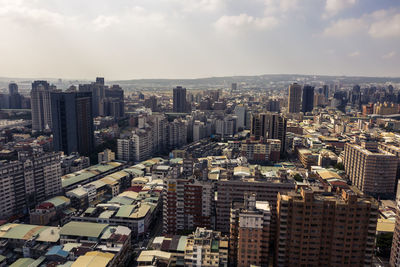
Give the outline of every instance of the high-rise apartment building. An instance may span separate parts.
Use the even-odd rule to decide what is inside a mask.
[[[49,130],[52,129],[51,101],[51,95],[50,97],[51,89],[49,84],[45,81],[35,81],[32,83],[31,98],[31,102],[32,124],[32,130],[39,131],[43,131],[47,129]]]
[[[187,237],[187,241],[185,251],[184,261],[184,266],[191,267],[201,266],[208,267],[212,267],[216,266],[220,267],[224,267],[228,266],[228,248],[229,238],[221,235],[221,233],[203,228],[197,228],[195,232]]]
[[[270,233],[271,212],[269,204],[267,201],[256,201],[256,195],[252,193],[250,194],[245,194],[244,202],[233,202],[231,210],[230,227],[229,262],[230,266],[249,266],[253,265],[258,266],[268,266],[269,253]]]
[[[223,138],[227,136],[233,136],[236,132],[237,126],[236,128],[237,121],[237,117],[235,116],[225,116],[227,117],[217,119],[215,122],[215,133]]]
[[[258,113],[256,114],[252,114],[251,119],[251,130],[250,134],[253,139],[258,140],[262,137],[266,139],[277,139],[281,141],[281,152],[284,152],[286,148],[285,146],[286,142],[287,119],[283,116],[275,113]]]
[[[144,129],[137,129],[132,133],[133,149],[134,160],[137,161],[143,161],[150,158],[152,154],[153,150],[153,139],[152,132],[151,128],[146,128]]]
[[[182,146],[187,144],[187,128],[188,128],[184,120],[176,119],[172,122],[168,123],[167,128],[167,145],[169,149],[173,149],[182,147]]]
[[[400,266],[400,200],[397,200],[396,215],[395,229],[394,230],[392,244],[390,258],[390,265],[391,267],[395,267]]]
[[[395,193],[396,183],[396,176],[398,161],[396,156],[385,151],[379,151],[376,143],[363,142],[361,147],[356,144],[346,143],[344,150],[344,165],[346,173],[349,177],[353,184],[365,193],[377,197],[379,196],[384,197],[393,197]]]
[[[61,179],[61,157],[60,153],[56,153],[20,152],[18,161],[4,162],[0,164],[0,200],[0,219],[6,219],[13,215],[26,213],[28,209],[33,207],[37,204],[53,196],[61,194],[62,190]]]
[[[187,112],[186,92],[186,88],[182,88],[181,86],[177,86],[177,87],[173,89],[173,112],[182,113]]]
[[[134,161],[134,153],[133,140],[130,138],[126,138],[124,139],[118,139],[117,142],[117,159],[120,160],[129,162],[130,161]]]
[[[144,104],[146,108],[150,108],[153,112],[156,112],[157,110],[157,99],[155,95],[151,96],[147,99],[145,100]]]
[[[336,193],[318,192],[310,188],[301,188],[300,190],[284,193],[279,193],[277,203],[276,263],[277,267],[298,266],[371,266],[373,254],[378,213],[378,204],[376,200],[358,195],[350,189],[340,190]]]
[[[213,181],[196,179],[195,177],[191,176],[178,178],[171,176],[166,181],[166,190],[163,199],[163,230],[164,234],[175,234],[187,230],[192,230],[198,227],[205,227],[209,229],[213,228],[215,219],[214,210],[214,195],[215,191]]]
[[[281,141],[277,139],[257,140],[248,140],[250,139],[242,141],[240,148],[240,155],[246,157],[249,161],[258,162],[262,163],[266,161],[271,161],[275,162],[279,160],[280,156],[281,148]]]
[[[296,83],[294,83],[289,86],[288,103],[288,112],[291,113],[299,113],[301,108],[301,96],[302,90],[300,85]]]
[[[293,181],[285,178],[253,177],[246,178],[234,177],[229,178],[220,178],[216,183],[216,190],[217,194],[216,203],[216,230],[220,231],[224,233],[229,233],[230,227],[230,213],[231,203],[234,201],[243,201],[244,199],[245,193],[256,193],[256,201],[268,201],[271,206],[272,219],[271,222],[273,231],[274,220],[274,216],[276,216],[276,204],[278,191],[283,193],[294,189],[295,185]]]
[[[53,92],[51,95],[51,104],[53,127],[53,145],[55,150],[59,151],[63,151],[67,154],[71,154],[73,152],[78,152],[82,155],[90,155],[94,147],[94,133],[92,109],[92,98],[90,92]]]
[[[245,105],[241,104],[239,105],[237,105],[234,110],[234,113],[237,118],[236,126],[236,130],[238,130],[240,128],[244,129],[246,124],[246,117],[247,109]]]
[[[310,112],[313,110],[314,106],[314,87],[309,85],[305,85],[303,86],[302,95],[302,112],[307,113],[305,112]]]

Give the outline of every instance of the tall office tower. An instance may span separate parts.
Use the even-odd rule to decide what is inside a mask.
[[[96,77],[96,84],[105,85],[104,77]]]
[[[270,99],[270,101],[269,99],[266,106],[266,110],[270,112],[280,112],[280,104],[279,100],[274,99]]]
[[[400,266],[400,200],[398,199],[397,198],[396,205],[397,205],[396,210],[396,217],[395,228],[394,230],[392,244],[390,258],[390,265],[391,267],[395,267]]]
[[[232,176],[232,178],[219,179],[216,183],[216,190],[217,194],[216,205],[216,230],[220,231],[224,233],[229,233],[230,225],[230,210],[232,201],[243,201],[245,193],[256,193],[256,201],[267,201],[270,203],[272,216],[271,223],[271,235],[273,235],[275,221],[277,196],[278,192],[283,193],[294,189],[295,185],[293,181],[285,178],[286,177],[280,178],[265,177],[255,178],[250,179]]]
[[[166,191],[163,197],[163,234],[176,234],[188,230],[193,230],[198,227],[214,228],[214,222],[215,218],[214,211],[214,188],[213,181],[209,180],[201,180],[192,176],[184,177],[174,177],[172,176],[166,179]]]
[[[173,112],[175,112],[182,113],[187,112],[186,92],[186,88],[182,88],[181,86],[177,86],[177,87],[173,89]]]
[[[318,192],[310,188],[301,188],[301,189],[284,194],[279,192],[277,204],[276,264],[277,267],[291,266],[371,266],[374,249],[374,245],[378,213],[378,202],[374,199],[358,195],[350,189],[341,190],[334,193]]]
[[[32,130],[38,131],[42,131],[48,129],[52,129],[52,123],[51,118],[52,120],[51,109],[51,99],[50,95],[51,91],[50,85],[45,81],[35,81],[32,83],[31,98],[32,125]]]
[[[323,85],[322,95],[323,94],[325,97],[327,101],[329,97],[329,86],[327,85]]]
[[[234,112],[235,116],[237,116],[236,130],[238,130],[240,128],[244,129],[246,124],[246,119],[247,107],[242,104],[240,104],[235,107]]]
[[[302,92],[300,84],[294,83],[289,86],[288,103],[288,112],[291,113],[299,113],[301,110],[301,94]]]
[[[18,85],[15,83],[10,83],[9,86],[9,95],[19,94],[18,93]]]
[[[231,86],[231,94],[235,91],[237,90],[237,83],[232,83]]]
[[[287,119],[285,117],[275,113],[260,113],[256,114],[252,114],[251,121],[251,137],[258,141],[261,137],[267,139],[279,139],[281,142],[281,152],[284,152],[286,148],[285,146],[286,142]]]
[[[101,115],[106,116],[111,116],[115,118],[120,118],[124,117],[124,92],[122,88],[118,85],[112,85],[112,87],[108,88],[109,87],[105,87],[105,97],[102,101],[103,105],[103,110]]]
[[[271,212],[269,204],[267,201],[256,201],[256,196],[253,192],[252,194],[245,194],[244,202],[233,202],[231,210],[230,227],[229,261],[231,266],[249,266],[253,265],[258,266],[268,266],[270,235],[270,230]]]
[[[309,85],[305,85],[303,86],[302,95],[302,112],[307,113],[305,112],[310,112],[313,110],[314,104],[314,87]]]
[[[185,246],[184,266],[190,267],[203,266],[217,266],[222,267],[228,265],[228,246],[229,238],[221,235],[221,233],[203,228],[197,228],[195,232],[187,237],[186,248]]]
[[[10,83],[9,86],[9,108],[12,109],[21,109],[21,100],[22,102],[21,96],[18,92],[18,85],[15,83]]]
[[[361,87],[358,85],[354,85],[350,95],[350,101],[353,106],[356,106],[361,105]]]
[[[396,176],[398,161],[396,156],[385,151],[378,150],[376,143],[371,143],[365,142],[360,146],[356,144],[346,143],[344,150],[344,165],[346,173],[349,177],[353,184],[365,193],[377,197],[392,197],[395,195],[396,181]]]
[[[104,104],[106,92],[106,87],[104,84],[104,78],[97,77],[95,82],[94,82],[90,84],[80,84],[79,87],[79,92],[91,92],[92,101],[92,111],[93,117],[102,116],[104,115]]]
[[[21,214],[26,214],[28,210],[46,199],[62,193],[61,176],[61,157],[60,153],[20,152],[18,161],[2,162],[0,165],[0,185],[2,189],[0,192],[0,198],[5,201],[0,201],[0,219],[7,219],[11,216]]]
[[[63,151],[68,155],[74,152],[78,152],[82,155],[88,156],[93,152],[94,144],[94,133],[92,109],[92,98],[90,92],[53,92],[51,95],[51,105],[53,125],[53,146],[56,151]]]

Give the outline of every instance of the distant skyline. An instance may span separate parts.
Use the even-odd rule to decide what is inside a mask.
[[[161,78],[172,79],[271,74],[286,74],[400,77],[399,61],[400,57],[400,2],[396,0],[199,0],[92,0],[85,1],[70,0],[0,0],[0,34],[2,38],[0,45],[0,77],[21,78],[33,78],[92,79],[97,76],[104,76],[108,80],[119,80]]]

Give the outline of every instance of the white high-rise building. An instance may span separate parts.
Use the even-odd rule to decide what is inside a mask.
[[[205,137],[207,133],[207,129],[203,122],[201,122],[196,120],[194,123],[193,128],[193,142],[196,142]]]
[[[240,128],[244,128],[246,124],[246,108],[245,106],[241,104],[242,105],[237,105],[234,110],[234,113],[237,117],[236,130],[238,130]]]

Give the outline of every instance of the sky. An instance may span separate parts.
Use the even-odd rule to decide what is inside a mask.
[[[400,1],[396,0],[84,0],[0,0],[0,77],[33,78],[93,79],[97,76],[104,76],[108,80],[154,78],[195,78],[217,76],[275,74],[349,75],[372,76],[400,76]]]

